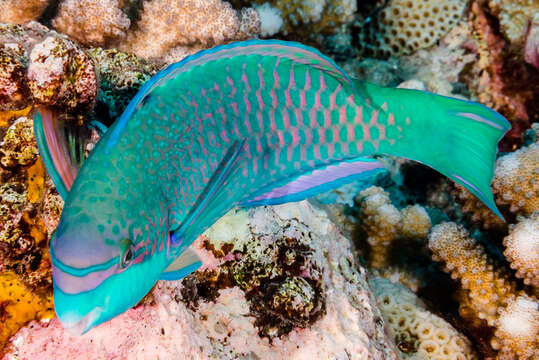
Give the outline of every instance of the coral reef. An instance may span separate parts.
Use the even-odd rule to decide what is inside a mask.
[[[88,45],[101,46],[124,37],[131,24],[130,20],[127,15],[122,11],[121,6],[124,1],[120,0],[90,1],[92,0],[65,0],[60,4],[58,13],[52,23],[56,30],[67,35],[80,42]]]
[[[308,358],[397,359],[394,349],[384,333],[382,318],[367,284],[365,268],[358,268],[351,254],[350,243],[329,219],[323,210],[316,208],[305,201],[300,203],[252,209],[248,211],[232,211],[193,245],[203,260],[203,268],[183,281],[159,282],[153,291],[151,301],[130,310],[80,337],[69,337],[56,318],[49,322],[33,322],[12,338],[5,359],[47,357],[60,354],[73,359],[83,359],[95,357],[146,357],[158,353],[161,359],[184,357],[200,359],[225,358],[303,359]],[[257,278],[264,282],[254,267],[264,262],[270,271],[292,271],[296,266],[305,265],[300,274],[283,279],[283,275],[272,279],[278,286],[266,296],[260,297],[258,305],[272,310],[265,321],[286,322],[287,309],[295,309],[302,322],[311,311],[304,301],[310,295],[311,279],[317,276],[324,291],[325,312],[310,320],[307,328],[291,326],[286,333],[260,336],[262,314],[251,312],[256,304],[249,300],[246,292],[227,282],[225,263],[242,259],[244,248],[259,251],[260,257],[251,269],[242,265],[242,275],[246,282]],[[276,255],[272,245],[276,237],[283,237],[283,242],[294,241],[309,245],[310,257],[309,263],[300,263],[302,254],[289,251],[279,254],[281,270],[269,262]]]
[[[504,238],[503,243],[505,247],[504,255],[510,263],[511,268],[516,270],[516,276],[523,279],[526,285],[531,285],[535,290],[535,295],[539,298],[539,212],[535,212],[530,218],[520,217],[518,223],[510,226],[510,231],[508,236]]]
[[[250,11],[236,12],[230,4],[221,0],[188,0],[179,2],[168,0],[144,1],[139,21],[135,24],[135,28],[129,31],[125,40],[121,42],[120,49],[128,52],[132,52],[144,58],[159,58],[165,55],[167,51],[178,46],[187,46],[200,45],[208,47],[230,41],[244,39],[256,36],[260,30],[260,23],[258,19],[258,13]]]
[[[38,19],[49,4],[50,0],[26,0],[22,1],[18,0],[2,0],[0,3],[0,22],[5,23],[20,24],[24,24],[30,21]]]
[[[25,75],[26,63],[25,51],[19,44],[4,44],[6,43],[0,45],[0,109],[4,110],[20,108],[26,101],[26,97],[28,94],[28,89],[26,84],[23,80]]]
[[[426,307],[417,296],[403,285],[381,278],[374,278],[369,281],[377,299],[377,303],[387,324],[390,332],[399,350],[401,359],[427,359],[432,360],[455,359],[478,359],[477,355],[473,349],[469,340],[462,335],[443,319],[428,311]]]
[[[423,1],[401,0],[391,0],[384,8],[375,15],[373,21],[369,21],[359,35],[360,51],[367,56],[384,57],[406,55],[412,54],[419,49],[427,48],[433,45],[455,25],[462,17],[466,3],[459,0],[441,0]]]
[[[12,169],[18,166],[27,166],[36,161],[38,153],[37,145],[34,138],[33,128],[33,124],[32,120],[25,117],[21,117],[14,122],[8,129],[0,145],[0,164],[5,168],[10,168]]]

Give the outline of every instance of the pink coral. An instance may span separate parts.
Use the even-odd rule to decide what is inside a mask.
[[[539,70],[539,13],[536,13],[534,18],[529,28],[528,32],[525,46],[524,51],[524,57],[525,61],[532,65]]]
[[[99,1],[89,0],[65,0],[60,5],[57,17],[53,21],[53,26],[60,32],[66,34],[75,39],[83,43],[93,45],[103,45],[109,41],[124,37],[126,31],[130,26],[130,21],[126,14],[120,9],[121,0],[103,0]]]

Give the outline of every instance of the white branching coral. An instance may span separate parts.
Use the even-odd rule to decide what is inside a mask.
[[[168,50],[181,46],[201,45],[207,47],[235,40],[241,40],[258,35],[260,28],[258,13],[254,11],[245,11],[239,12],[233,9],[229,3],[221,0],[186,0],[182,1],[166,0],[153,0],[143,2],[143,9],[140,14],[140,19],[133,30],[129,31],[125,40],[120,44],[120,48],[125,51],[132,52],[144,58],[161,58]]]
[[[109,41],[124,37],[126,31],[130,26],[130,21],[126,14],[120,9],[121,4],[121,0],[103,0],[99,1],[89,0],[65,0],[60,4],[57,17],[53,21],[53,26],[60,32],[66,34],[80,42],[91,45],[98,46],[104,45]]]
[[[536,301],[526,296],[521,296],[510,301],[507,307],[500,312],[500,316],[496,322],[496,329],[494,337],[491,343],[494,349],[500,350],[496,360],[535,360],[539,358],[539,303]]]
[[[511,225],[509,235],[504,239],[503,243],[506,248],[504,254],[510,263],[511,268],[516,269],[516,276],[524,279],[524,283],[534,287],[536,295],[539,295],[539,213],[535,212],[530,218],[519,217],[519,222],[515,225]]]

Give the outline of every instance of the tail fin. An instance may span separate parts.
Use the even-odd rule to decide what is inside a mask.
[[[502,116],[493,110],[481,104],[442,96],[415,90],[382,88],[369,84],[361,85],[367,89],[375,107],[381,106],[383,102],[387,102],[387,111],[394,113],[395,124],[402,128],[401,137],[393,146],[389,146],[385,152],[393,155],[402,156],[426,164],[465,187],[482,201],[498,216],[503,219],[495,204],[494,198],[490,188],[490,183],[493,176],[498,142],[510,128],[509,122]]]

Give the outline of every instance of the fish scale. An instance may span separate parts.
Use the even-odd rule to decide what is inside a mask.
[[[348,77],[334,62],[316,50],[301,44],[274,40],[255,40],[229,44],[195,54],[157,74],[141,88],[122,115],[102,137],[72,183],[75,165],[57,139],[59,123],[53,111],[42,109],[35,116],[35,132],[45,165],[66,203],[57,230],[50,242],[56,311],[64,326],[80,333],[119,314],[137,303],[159,279],[174,280],[200,267],[200,261],[187,250],[196,237],[234,206],[271,205],[300,200],[346,183],[378,173],[384,165],[367,157],[376,154],[402,156],[430,166],[463,185],[500,216],[489,188],[498,140],[509,127],[507,121],[497,113],[479,104],[412,90],[384,88]]]

